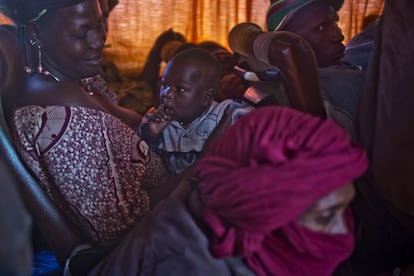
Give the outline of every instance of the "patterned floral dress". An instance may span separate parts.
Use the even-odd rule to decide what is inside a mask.
[[[27,106],[16,109],[14,119],[14,133],[17,149],[26,165],[38,179],[43,188],[62,211],[84,230],[91,239],[102,244],[110,244],[119,240],[124,232],[136,221],[143,217],[149,210],[150,199],[144,189],[146,185],[159,185],[167,180],[167,171],[159,157],[151,151],[145,141],[138,137],[133,130],[111,115],[98,110],[82,107],[56,106]]]

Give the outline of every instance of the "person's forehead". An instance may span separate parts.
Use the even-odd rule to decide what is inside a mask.
[[[337,13],[329,4],[323,1],[317,1],[309,4],[295,12],[287,23],[286,27],[293,27],[306,26],[311,23],[326,20],[327,18],[336,17]]]
[[[320,211],[328,209],[337,206],[337,205],[346,204],[353,198],[355,190],[354,189],[351,183],[346,185],[335,191],[332,192],[318,201],[315,205],[313,209],[317,211],[319,210]]]
[[[168,67],[173,67],[175,71],[179,71],[181,73],[186,72],[190,72],[202,70],[207,66],[204,63],[199,61],[196,57],[189,56],[181,57],[182,56],[175,58],[171,59],[169,63],[171,65]]]
[[[336,11],[327,3],[323,1],[317,1],[311,3],[302,9],[300,9],[294,14],[292,18],[296,17],[311,16],[316,17],[322,15],[328,14],[329,15],[336,14]]]
[[[64,21],[81,21],[76,23],[80,24],[87,21],[94,17],[100,17],[101,13],[98,2],[95,0],[86,0],[76,5],[64,8],[58,9],[55,14],[54,18],[58,20],[60,19]]]
[[[199,66],[194,62],[188,59],[183,59],[185,60],[179,59],[172,59],[167,65],[164,71],[164,79],[169,80],[176,82],[190,82],[194,79],[194,75],[197,75],[200,70]]]

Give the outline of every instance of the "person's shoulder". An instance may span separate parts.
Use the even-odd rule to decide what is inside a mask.
[[[349,48],[356,47],[363,44],[370,42],[373,42],[377,31],[379,27],[379,22],[381,22],[377,19],[376,21],[371,24],[362,31],[356,35],[347,43],[346,47]]]
[[[331,85],[338,86],[340,81],[341,82],[357,81],[358,83],[365,77],[365,72],[361,70],[361,68],[355,65],[346,63],[342,63],[342,64],[319,69],[319,73],[321,85],[322,87],[326,83],[333,83]]]
[[[219,104],[223,109],[228,108],[230,109],[232,116],[232,123],[236,122],[239,118],[245,115],[256,109],[251,105],[251,104],[245,101],[240,100],[236,99],[228,99],[219,103]]]
[[[53,80],[50,76],[34,73],[26,75],[24,89],[20,90],[17,95],[16,102],[16,106],[33,105],[47,106],[50,105],[66,105],[70,102],[76,103],[77,101],[82,106],[82,102],[78,99],[77,95],[84,94],[87,94],[83,92],[82,93],[80,85],[70,82],[60,82]]]
[[[224,105],[229,108],[230,108],[231,111],[234,111],[238,109],[243,109],[247,111],[251,111],[255,109],[251,104],[246,101],[245,101],[238,99],[228,99],[221,102],[220,105]]]

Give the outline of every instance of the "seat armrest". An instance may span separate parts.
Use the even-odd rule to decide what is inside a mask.
[[[91,270],[107,255],[112,249],[112,247],[100,247],[85,243],[77,245],[72,251],[69,257],[66,261],[64,268],[63,276],[79,276],[88,275]]]

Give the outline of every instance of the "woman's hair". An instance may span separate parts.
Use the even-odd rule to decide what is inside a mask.
[[[119,4],[119,0],[106,0],[108,1],[108,5],[109,11],[110,12]]]

